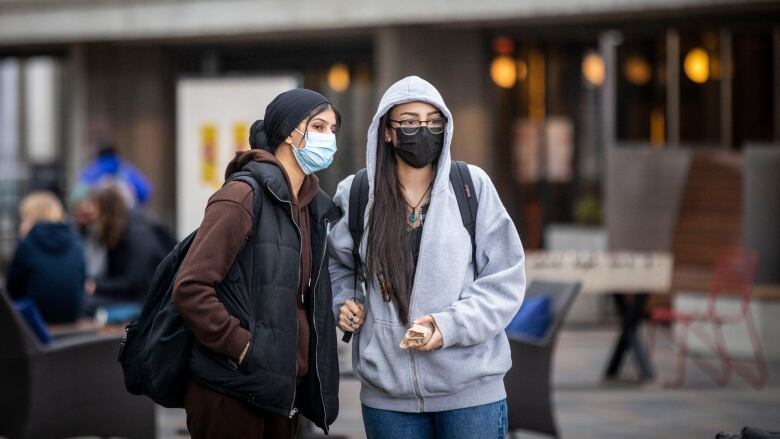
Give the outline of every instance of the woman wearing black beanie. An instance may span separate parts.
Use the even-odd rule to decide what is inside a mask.
[[[264,119],[253,123],[250,133],[251,150],[237,153],[225,171],[226,184],[209,199],[203,221],[174,281],[173,300],[196,339],[189,358],[190,377],[185,396],[188,428],[193,438],[295,438],[299,412],[327,432],[338,412],[338,363],[326,244],[330,226],[340,217],[340,211],[320,188],[315,173],[328,167],[334,158],[340,116],[326,98],[311,90],[297,89],[280,94],[267,106]],[[259,193],[255,194],[250,183],[236,179],[237,172],[256,180]]]

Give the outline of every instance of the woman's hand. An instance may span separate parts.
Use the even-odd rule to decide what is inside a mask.
[[[433,329],[433,333],[428,343],[416,349],[417,351],[421,351],[425,352],[435,350],[441,348],[443,345],[443,339],[441,333],[438,328],[434,319],[429,314],[423,317],[418,319],[413,322],[415,324],[419,324],[431,326]]]
[[[365,314],[363,304],[351,300],[347,300],[339,309],[340,313],[339,316],[339,327],[345,332],[355,332],[363,325]]]

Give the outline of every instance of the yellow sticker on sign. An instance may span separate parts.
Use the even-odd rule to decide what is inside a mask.
[[[234,145],[235,151],[244,151],[249,149],[248,135],[248,125],[244,122],[238,122],[233,125]]]
[[[201,179],[204,184],[214,186],[219,185],[217,169],[218,148],[217,141],[217,127],[213,124],[203,124],[200,129],[201,139]]]

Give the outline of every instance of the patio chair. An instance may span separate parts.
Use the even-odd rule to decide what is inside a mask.
[[[689,312],[670,309],[657,309],[652,312],[648,336],[651,349],[654,347],[656,327],[662,324],[676,324],[680,325],[677,337],[670,336],[677,347],[678,353],[677,375],[675,380],[666,384],[678,388],[684,383],[686,372],[686,361],[688,357],[717,383],[723,386],[729,382],[734,372],[742,376],[749,384],[758,389],[764,387],[768,380],[767,366],[761,341],[750,307],[754,278],[758,261],[758,253],[739,249],[728,249],[721,254],[716,263],[709,294],[707,309],[703,312]],[[745,325],[751,342],[754,356],[755,370],[751,371],[736,360],[728,351],[722,329],[725,325]],[[720,360],[720,371],[700,357],[690,355],[688,341],[691,333],[700,339]],[[718,311],[717,298],[725,293],[737,293],[741,299],[739,311],[732,314],[724,314]],[[711,326],[711,333],[702,329],[705,324]],[[704,325],[692,325],[697,322]]]
[[[555,437],[559,437],[554,411],[551,386],[553,355],[557,339],[564,320],[580,289],[579,283],[571,283],[540,281],[533,281],[526,290],[526,298],[542,294],[550,295],[552,316],[550,324],[544,336],[539,339],[513,336],[509,337],[513,366],[504,378],[507,392],[509,431],[524,430],[536,432]]]
[[[79,436],[117,437],[144,439],[156,437],[155,405],[149,399],[129,394],[125,389],[120,365],[116,360],[120,336],[108,336],[96,334],[82,334],[56,339],[49,344],[41,344],[16,312],[11,301],[4,292],[0,290],[0,414],[0,437],[11,439],[34,438],[61,438]]]

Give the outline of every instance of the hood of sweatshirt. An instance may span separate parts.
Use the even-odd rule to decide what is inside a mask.
[[[450,148],[454,126],[453,118],[441,95],[434,86],[422,78],[415,76],[409,76],[392,85],[385,93],[382,98],[368,130],[366,152],[366,166],[370,189],[369,194],[373,194],[373,188],[376,171],[377,151],[377,138],[379,125],[382,117],[394,107],[401,104],[418,101],[425,102],[434,106],[441,111],[443,116],[448,120],[444,134],[442,151],[438,161],[437,173],[432,192],[436,193],[449,188],[449,172],[451,164]]]
[[[60,253],[68,250],[75,240],[75,235],[72,229],[68,224],[62,223],[39,223],[32,228],[28,235],[29,241],[33,246],[41,249],[50,253]]]

